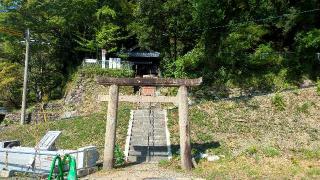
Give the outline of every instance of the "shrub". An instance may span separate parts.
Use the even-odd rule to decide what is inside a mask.
[[[14,124],[14,121],[13,121],[9,119],[4,119],[2,123],[1,124],[5,126],[8,126]]]
[[[318,95],[320,96],[320,79],[318,77],[316,84],[316,90]]]
[[[187,77],[191,77],[195,78],[199,76],[199,65],[200,65],[202,60],[204,57],[204,47],[202,44],[198,44],[194,49],[187,53],[183,56],[180,57],[174,62],[175,66],[174,73],[173,73],[176,78]]]
[[[96,76],[100,76],[117,77],[133,77],[134,73],[133,70],[127,68],[121,69],[103,69],[99,66],[86,66],[84,67],[83,67],[79,70],[80,74],[91,77]]]
[[[285,105],[285,101],[283,97],[283,96],[277,93],[276,92],[275,96],[273,96],[271,101],[273,105],[274,105],[276,109],[281,111],[285,110],[286,104]]]
[[[114,154],[114,158],[115,166],[120,166],[124,164],[125,160],[125,158],[124,160],[125,156],[119,145],[117,144],[115,147]]]
[[[17,108],[21,105],[22,83],[23,78],[22,75],[22,66],[18,64],[7,62],[0,62],[0,98],[1,106],[12,107]]]

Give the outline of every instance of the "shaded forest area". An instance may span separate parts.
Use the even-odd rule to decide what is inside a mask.
[[[22,87],[22,76],[25,46],[23,42],[25,29],[30,28],[32,41],[31,50],[29,90],[29,99],[33,102],[46,101],[63,96],[66,84],[85,57],[96,57],[101,49],[106,48],[109,56],[115,56],[117,52],[139,46],[144,49],[152,49],[160,52],[162,60],[161,64],[163,77],[204,77],[203,95],[211,96],[217,94],[224,96],[228,96],[228,89],[237,88],[246,91],[275,91],[297,86],[306,79],[316,81],[320,71],[320,2],[316,0],[299,1],[281,0],[228,0],[224,1],[214,0],[53,0],[1,0],[0,9],[0,106],[19,107]]]

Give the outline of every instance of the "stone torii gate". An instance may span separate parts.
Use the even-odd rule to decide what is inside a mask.
[[[187,87],[198,86],[202,83],[202,78],[194,79],[179,79],[157,78],[120,78],[102,77],[98,77],[97,80],[98,83],[105,86],[110,86],[109,92],[109,96],[102,96],[98,98],[103,101],[108,101],[107,120],[106,126],[105,141],[104,151],[103,168],[104,169],[108,170],[113,168],[113,156],[115,144],[118,103],[119,101],[136,102],[155,102],[174,103],[178,103],[179,117],[180,139],[180,143],[181,165],[183,169],[188,170],[192,169],[191,151],[190,138],[190,128],[188,118],[188,91]],[[178,95],[169,97],[170,96],[119,96],[119,86],[154,86],[175,87],[179,87]]]

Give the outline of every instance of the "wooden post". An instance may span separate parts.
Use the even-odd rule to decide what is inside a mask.
[[[21,115],[20,123],[21,125],[25,124],[26,107],[27,91],[28,74],[28,70],[29,52],[30,34],[30,30],[28,29],[27,28],[25,41],[26,45],[25,62],[24,73],[23,90],[22,98]]]
[[[191,170],[192,168],[191,148],[190,141],[190,128],[188,120],[188,91],[186,86],[180,86],[178,94],[179,98],[179,117],[180,137],[180,145],[181,163],[182,169],[187,170]]]
[[[118,106],[118,100],[119,90],[118,85],[111,85],[109,91],[109,96],[110,98],[108,104],[108,110],[106,126],[105,141],[104,152],[103,169],[108,170],[112,169],[113,167],[113,159],[115,143],[116,135],[117,114]]]

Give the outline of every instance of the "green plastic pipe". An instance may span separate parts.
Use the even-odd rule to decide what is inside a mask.
[[[68,154],[67,153],[64,157],[63,162],[65,164],[67,164],[67,160],[69,164],[69,170],[67,178],[67,180],[77,180],[77,170],[76,161],[74,157]]]
[[[59,180],[64,180],[64,176],[63,171],[64,166],[68,164],[69,166],[69,170],[67,178],[67,180],[77,180],[77,170],[76,161],[74,157],[68,154],[66,154],[62,161],[60,155],[55,156],[51,164],[50,172],[48,178],[48,180],[52,180],[52,178],[56,164],[56,161],[58,161],[58,167],[59,173],[56,179]]]
[[[51,164],[50,172],[48,178],[48,180],[51,180],[52,179],[52,175],[53,175],[56,164],[56,161],[58,161],[58,167],[59,173],[57,177],[58,180],[62,180],[64,179],[63,174],[63,166],[60,155],[56,155],[58,156],[55,156]]]

